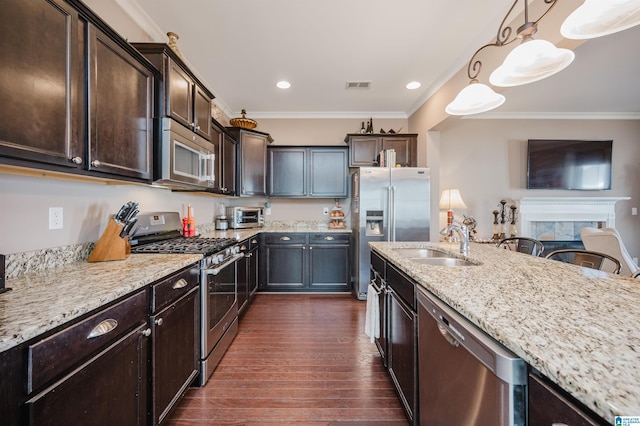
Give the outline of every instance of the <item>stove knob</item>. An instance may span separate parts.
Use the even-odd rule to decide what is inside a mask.
[[[216,257],[216,264],[220,263],[224,260],[225,256],[222,254],[218,254]]]

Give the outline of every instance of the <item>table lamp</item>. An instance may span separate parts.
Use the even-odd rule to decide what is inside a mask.
[[[458,189],[446,189],[442,191],[441,197],[439,203],[439,208],[442,210],[447,210],[447,227],[453,223],[454,214],[453,209],[466,209],[467,207],[462,198]],[[448,237],[452,237],[452,233],[450,233]]]

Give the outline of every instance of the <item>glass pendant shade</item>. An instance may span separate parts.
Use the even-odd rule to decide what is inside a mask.
[[[506,99],[504,96],[495,92],[488,86],[477,82],[477,80],[472,80],[472,82],[459,92],[455,99],[446,107],[445,111],[451,115],[469,115],[476,114],[488,111],[498,107],[504,103]]]
[[[569,39],[588,39],[607,35],[627,29],[640,24],[640,0],[585,0],[584,4],[579,7],[567,17],[560,29],[562,36]]]
[[[545,40],[525,39],[520,45],[513,49],[505,59],[502,65],[495,69],[491,75],[489,80],[492,85],[502,87],[509,87],[521,85],[541,80],[554,74],[566,68],[575,59],[575,54],[570,50],[556,47],[551,43]]]

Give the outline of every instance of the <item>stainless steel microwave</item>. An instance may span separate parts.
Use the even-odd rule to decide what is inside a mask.
[[[262,227],[264,225],[263,210],[261,207],[227,207],[226,212],[229,223],[229,227],[233,229],[252,228]]]
[[[170,118],[162,118],[161,123],[161,129],[162,135],[157,152],[159,155],[156,159],[156,171],[153,183],[172,188],[185,189],[200,189],[213,188],[215,184],[215,148],[213,144]]]

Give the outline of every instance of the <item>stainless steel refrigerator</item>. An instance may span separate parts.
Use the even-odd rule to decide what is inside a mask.
[[[352,202],[351,209],[353,276],[353,293],[358,299],[365,300],[370,279],[370,253],[369,242],[390,241],[428,241],[430,230],[430,174],[428,168],[397,168],[361,167],[352,174]]]

